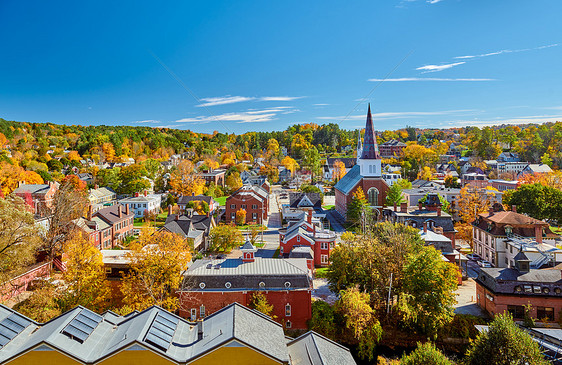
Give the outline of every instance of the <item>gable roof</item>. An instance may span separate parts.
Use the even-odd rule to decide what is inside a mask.
[[[325,365],[351,365],[356,363],[348,349],[325,337],[317,333],[310,331],[293,340],[288,343],[289,354],[292,364],[307,365],[314,365],[318,364]]]
[[[111,225],[120,220],[126,217],[130,218],[134,217],[134,214],[131,210],[127,216],[126,211],[126,207],[122,205],[118,204],[119,205],[115,205],[101,209],[94,213],[94,217],[99,217]],[[119,209],[122,213],[122,218],[119,218]]]
[[[362,177],[360,173],[360,165],[356,165],[348,171],[346,175],[338,181],[334,187],[336,189],[343,193],[343,194],[348,195],[351,190],[361,181]]]
[[[322,201],[322,197],[320,193],[315,193],[293,192],[289,192],[289,205],[291,208],[310,207],[317,208],[321,208]]]

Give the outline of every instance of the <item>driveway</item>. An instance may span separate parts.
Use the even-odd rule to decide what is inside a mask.
[[[462,314],[467,314],[487,318],[487,314],[476,304],[476,285],[475,281],[471,277],[467,280],[463,281],[462,285],[458,287],[455,293],[457,296],[457,304],[455,304],[455,313]]]
[[[329,288],[327,279],[321,278],[317,278],[313,280],[313,284],[312,297],[316,299],[324,301],[332,305],[337,301],[337,297],[335,293],[332,292]]]

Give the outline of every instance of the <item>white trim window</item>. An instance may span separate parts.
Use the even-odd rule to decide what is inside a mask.
[[[201,318],[205,317],[205,306],[203,305],[201,305],[199,310],[200,314],[200,317],[203,317]]]
[[[191,308],[191,312],[190,310],[191,316],[191,320],[194,321],[197,319],[197,309],[195,308]]]
[[[291,311],[291,306],[288,302],[285,307],[285,315],[286,317],[290,317],[291,315],[292,309]]]
[[[328,255],[321,255],[321,263],[324,264],[328,264],[329,260],[328,259]]]

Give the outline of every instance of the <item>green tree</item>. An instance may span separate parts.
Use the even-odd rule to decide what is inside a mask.
[[[453,305],[457,302],[455,292],[457,286],[458,270],[453,264],[443,261],[441,257],[441,253],[431,246],[425,246],[410,255],[403,271],[404,278],[402,284],[399,307],[406,321],[418,328],[424,333],[432,336],[436,335],[438,330],[447,324],[453,319],[454,313]]]
[[[222,251],[226,252],[230,252],[233,248],[239,246],[243,244],[243,238],[241,233],[235,226],[223,224],[219,224],[211,229],[209,236],[211,240],[211,245],[210,250],[216,252]]]
[[[354,194],[353,193],[352,199],[347,208],[347,220],[355,224],[360,224],[365,217],[365,216],[369,211],[369,206],[367,200],[363,191],[359,186]]]
[[[430,365],[453,365],[453,362],[448,359],[440,350],[436,348],[434,344],[430,342],[422,343],[418,343],[416,349],[408,355],[404,355],[400,360],[400,365],[417,365],[421,364]]]
[[[386,205],[388,206],[392,206],[395,204],[400,205],[401,203],[406,201],[405,197],[402,194],[402,188],[399,184],[395,183],[390,188],[387,193],[386,200]]]
[[[510,314],[498,314],[491,323],[487,331],[481,332],[474,341],[468,351],[464,363],[468,365],[509,365],[513,364],[546,365],[550,363],[545,359],[539,346],[529,335],[518,327],[514,322]]]
[[[518,212],[527,214],[537,219],[554,219],[562,223],[562,191],[539,183],[532,184],[524,184],[514,191],[509,191],[504,194],[503,202],[509,206],[516,205]]]
[[[309,328],[314,331],[323,335],[329,338],[334,339],[338,328],[335,322],[335,311],[333,307],[325,301],[320,300],[316,300],[312,302],[312,317],[309,323]]]

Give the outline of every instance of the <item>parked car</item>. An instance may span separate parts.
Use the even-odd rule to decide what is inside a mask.
[[[466,255],[467,258],[472,261],[480,261],[481,259],[481,257],[477,254],[470,254]]]
[[[491,268],[492,266],[490,262],[485,260],[481,260],[483,261],[478,261],[478,265],[481,267],[486,268]]]

